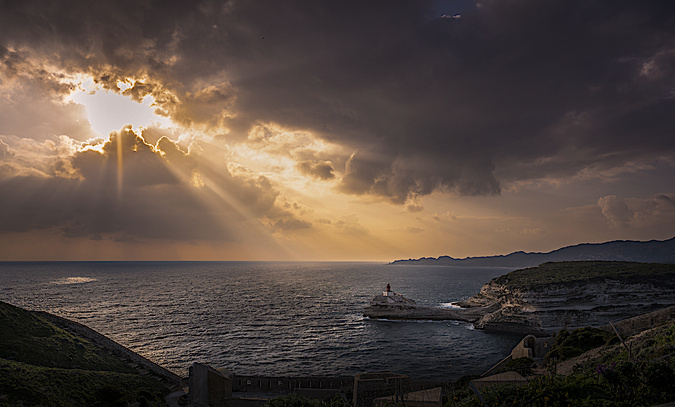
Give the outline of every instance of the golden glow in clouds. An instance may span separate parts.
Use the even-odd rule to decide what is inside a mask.
[[[141,103],[135,102],[126,96],[102,89],[89,80],[81,84],[80,88],[71,94],[69,99],[86,107],[88,119],[94,131],[100,135],[107,136],[110,132],[118,130],[127,125],[131,125],[134,130],[151,126],[164,127],[169,127],[173,125],[169,118],[157,115],[153,106],[154,100],[153,96],[146,96]],[[125,86],[119,88],[123,90]]]

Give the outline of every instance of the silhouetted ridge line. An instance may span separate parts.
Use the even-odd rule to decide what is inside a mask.
[[[505,255],[470,257],[458,259],[448,256],[441,256],[437,258],[425,257],[419,259],[397,260],[389,264],[427,265],[480,266],[507,267],[532,267],[548,262],[573,261],[625,261],[649,263],[675,263],[675,237],[667,240],[633,241],[620,240],[601,243],[585,243],[561,248],[547,253],[518,251]]]

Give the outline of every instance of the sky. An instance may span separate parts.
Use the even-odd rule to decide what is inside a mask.
[[[151,1],[0,1],[0,260],[391,260],[445,255],[461,257],[506,254],[514,251],[545,252],[569,245],[617,240],[664,240],[675,236],[675,3],[671,1],[584,0],[284,1]]]

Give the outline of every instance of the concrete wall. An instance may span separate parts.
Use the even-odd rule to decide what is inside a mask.
[[[193,363],[190,368],[189,385],[189,391],[188,398],[191,406],[225,407],[227,401],[232,395],[232,382],[220,372],[207,365],[198,363]]]
[[[533,335],[527,335],[513,348],[510,354],[480,376],[488,376],[497,372],[508,364],[511,360],[524,357],[529,358],[536,362],[541,360],[548,352],[555,341],[555,337],[548,337],[540,338]]]
[[[510,353],[509,355],[508,355],[493,366],[482,374],[480,375],[483,377],[489,376],[497,372],[507,365],[513,359]]]
[[[234,375],[232,382],[232,388],[233,392],[262,393],[287,394],[292,393],[297,389],[352,389],[354,380],[352,377],[298,377],[294,378],[284,377],[256,376],[250,376]]]
[[[529,358],[533,360],[543,358],[550,349],[550,348],[555,342],[555,337],[546,337],[540,338],[532,335],[528,335],[520,341],[513,349],[511,353],[512,358],[515,359],[525,357]]]
[[[442,407],[443,390],[440,386],[435,388],[407,393],[402,398],[397,401],[408,407]],[[374,407],[387,406],[397,402],[395,396],[391,396],[376,398],[373,403]]]
[[[512,350],[510,355],[511,355],[513,359],[522,358],[522,357],[533,358],[534,356],[534,349],[535,345],[532,341],[536,338],[532,335],[528,335],[520,341]]]
[[[395,399],[402,400],[403,395],[409,391],[410,387],[410,380],[408,376],[403,375],[390,372],[380,372],[376,373],[364,373],[356,375],[354,379],[353,401],[352,407],[371,407],[376,398],[394,395]]]
[[[182,381],[181,377],[123,346],[92,329],[80,323],[42,311],[34,311],[35,314],[60,327],[75,334],[90,340],[96,345],[109,350],[142,366],[149,371],[166,380],[170,386],[179,387]]]

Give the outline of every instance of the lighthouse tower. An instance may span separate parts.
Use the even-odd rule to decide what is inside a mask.
[[[391,291],[391,288],[389,283],[388,283],[384,292],[383,290],[383,296],[393,296],[395,293]]]

